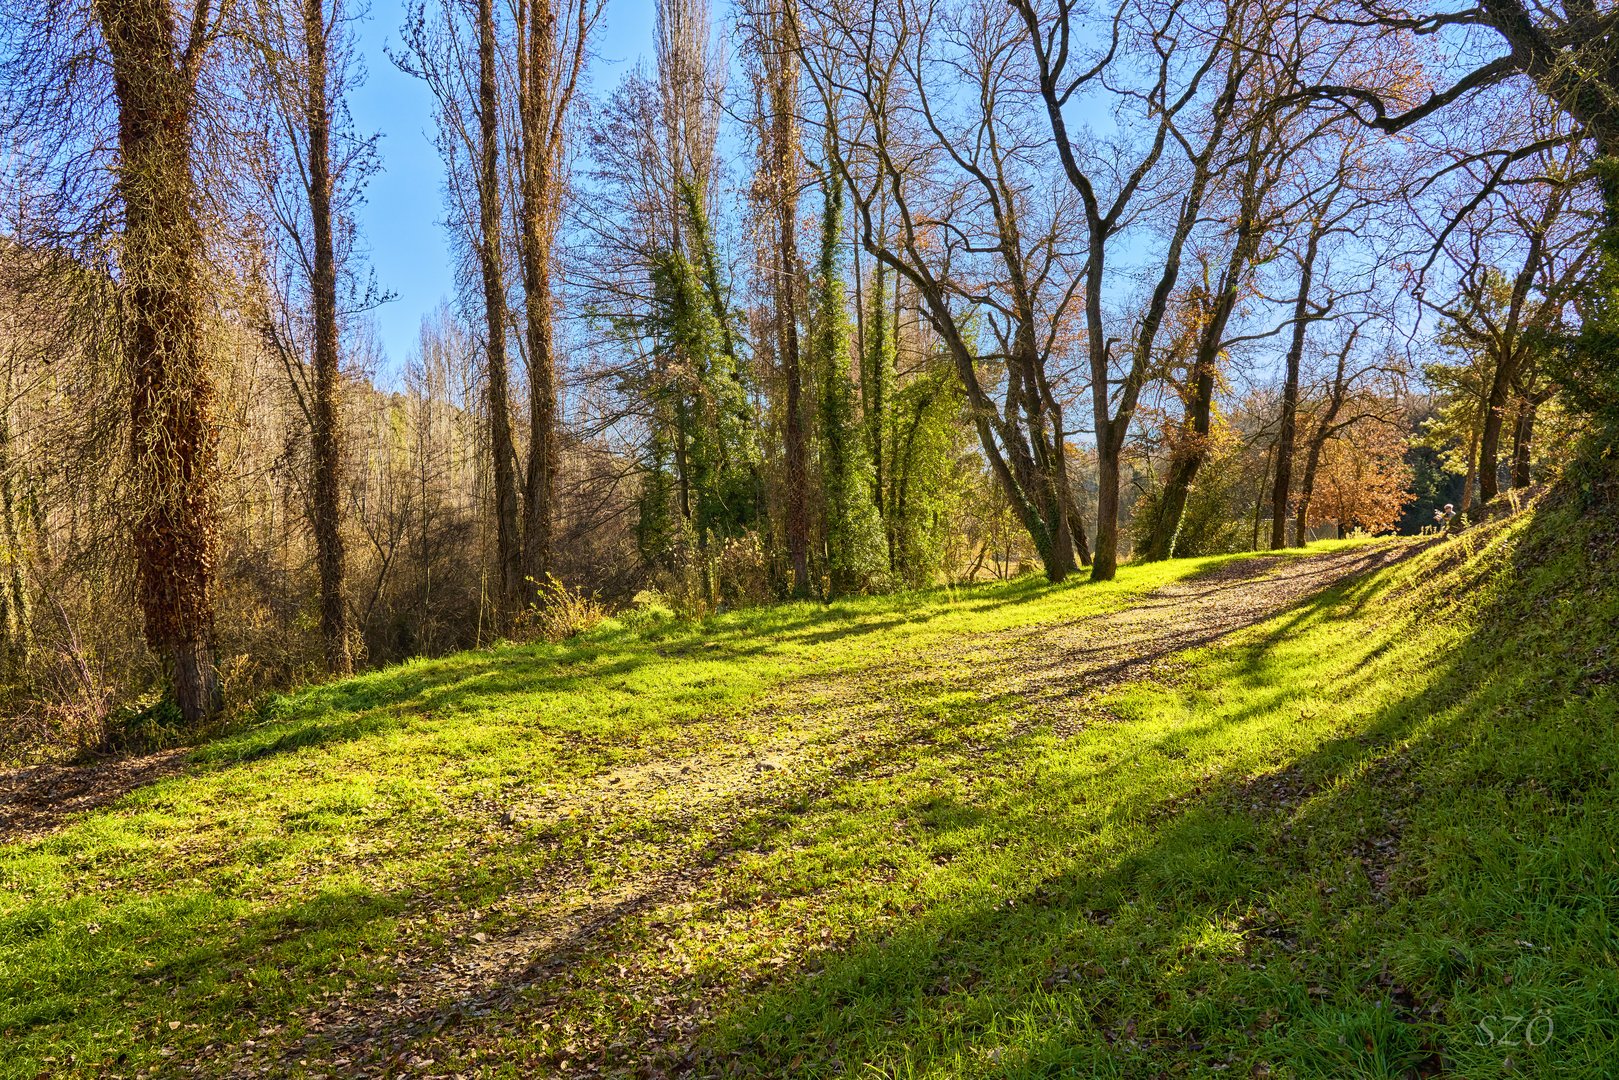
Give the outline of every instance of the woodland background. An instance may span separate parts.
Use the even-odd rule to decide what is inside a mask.
[[[361,6],[340,0],[4,0],[0,55],[0,693],[9,757],[147,742],[248,710],[261,690],[515,636],[563,636],[617,609],[699,616],[718,607],[915,588],[1033,571],[1109,578],[1118,562],[1298,545],[1317,535],[1423,530],[1446,502],[1466,521],[1506,493],[1606,458],[1613,407],[1605,97],[1584,59],[1604,47],[1614,14],[1587,8],[1524,13],[1532,38],[1495,8],[1436,13],[1330,0],[1129,0],[1094,11],[1060,0],[768,0],[659,2],[655,62],[605,86],[589,78],[602,0],[424,0],[409,9],[394,62],[432,89],[458,289],[427,319],[403,380],[381,381],[371,317],[381,302],[353,213],[383,159],[345,104],[364,73],[353,48]]]

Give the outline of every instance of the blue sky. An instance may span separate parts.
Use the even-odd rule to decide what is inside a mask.
[[[360,28],[360,47],[369,74],[366,82],[350,102],[359,130],[381,132],[382,171],[371,180],[359,222],[380,287],[396,296],[374,314],[387,362],[382,381],[391,381],[416,346],[421,318],[451,292],[452,274],[441,224],[443,171],[432,138],[432,98],[423,84],[399,71],[387,58],[384,47],[397,47],[404,8],[402,0],[374,0],[369,17]],[[651,56],[654,18],[653,0],[609,0],[598,35],[590,76],[594,88],[610,87],[641,55]]]

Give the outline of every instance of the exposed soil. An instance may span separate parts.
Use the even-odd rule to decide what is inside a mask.
[[[172,749],[152,754],[114,758],[90,764],[76,765],[44,764],[0,771],[0,843],[11,843],[52,833],[84,813],[103,807],[146,785],[182,771],[186,758],[186,750]]]

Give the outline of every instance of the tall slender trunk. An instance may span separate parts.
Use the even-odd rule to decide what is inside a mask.
[[[1183,437],[1166,478],[1153,529],[1143,556],[1150,561],[1173,557],[1191,488],[1210,453],[1211,418],[1216,378],[1227,327],[1266,223],[1257,217],[1269,183],[1262,178],[1276,145],[1266,145],[1264,126],[1255,124],[1248,135],[1234,240],[1216,290],[1208,297],[1206,317],[1197,336],[1197,347],[1190,377],[1194,385],[1183,426]]]
[[[1488,413],[1487,400],[1481,400],[1478,418],[1478,427],[1470,437],[1466,457],[1467,466],[1457,512],[1464,517],[1468,515],[1473,505],[1479,471],[1481,444],[1481,434],[1485,417]]]
[[[1314,266],[1320,240],[1318,230],[1312,230],[1302,262],[1298,293],[1294,307],[1291,339],[1285,363],[1285,375],[1275,462],[1275,479],[1272,494],[1272,523],[1270,547],[1277,550],[1284,547],[1296,439],[1301,365],[1308,325],[1307,318]]]
[[[1092,555],[1082,513],[1070,487],[1065,503],[1065,510],[1075,554],[1081,567],[1089,568],[1092,564]]]
[[[0,580],[0,638],[0,655],[13,664],[26,662],[32,646],[29,597],[24,580],[22,536],[17,518],[16,465],[11,454],[11,427],[8,407],[0,407],[0,543],[5,546],[0,558],[4,566],[4,576]],[[8,371],[8,398],[10,392]]]
[[[899,498],[899,487],[903,483],[899,446],[898,415],[893,406],[893,397],[890,393],[883,430],[878,438],[891,444],[888,483],[891,494],[879,507],[880,511],[886,506],[890,509],[884,513],[884,529],[888,547],[891,571],[898,572],[900,568],[900,530],[904,514],[903,500]],[[903,279],[896,275],[893,291],[893,304],[891,313],[894,347],[892,356],[888,361],[890,375],[897,385],[900,357],[902,317],[901,290]],[[1087,566],[1089,561],[1088,548],[1084,556]]]
[[[1276,446],[1268,448],[1263,463],[1261,476],[1255,498],[1253,525],[1253,532],[1250,550],[1256,552],[1259,548],[1259,543],[1265,486],[1270,477],[1272,459],[1276,454]],[[1279,547],[1283,545],[1273,542],[1272,547]]]
[[[542,582],[549,570],[552,551],[553,509],[556,476],[559,465],[559,449],[555,358],[553,353],[552,300],[550,285],[550,253],[547,249],[533,264],[527,276],[529,375],[529,412],[530,434],[524,505],[523,574],[536,583]]]
[[[131,390],[132,516],[138,595],[147,641],[166,665],[176,702],[187,723],[203,722],[219,709],[220,697],[212,645],[214,615],[211,596],[217,559],[216,446],[211,418],[213,391],[207,368],[202,299],[203,234],[196,213],[192,156],[196,76],[201,36],[181,50],[169,0],[97,0],[94,9],[111,57],[119,124],[118,192],[125,212],[120,267],[123,277]],[[205,25],[210,15],[201,3],[193,17]]]
[[[1098,503],[1096,539],[1092,560],[1092,580],[1110,580],[1115,576],[1118,558],[1118,525],[1121,472],[1119,450],[1111,446],[1112,439],[1104,427],[1099,429],[1098,448]]]
[[[339,676],[352,671],[345,589],[345,553],[341,527],[340,477],[342,465],[337,298],[337,271],[332,218],[333,179],[330,152],[331,112],[327,92],[328,55],[326,30],[322,0],[302,0],[307,74],[306,122],[308,134],[308,190],[312,222],[313,262],[311,277],[314,330],[314,375],[311,406],[312,478],[312,518],[320,585],[320,622],[330,672]]]
[[[1497,362],[1485,404],[1478,447],[1478,478],[1480,503],[1487,503],[1495,498],[1499,492],[1499,455],[1500,439],[1510,386],[1515,374],[1517,349],[1507,344]]]
[[[809,566],[810,538],[808,435],[805,423],[801,345],[798,332],[800,263],[797,247],[798,151],[798,74],[795,30],[798,22],[790,0],[780,0],[768,10],[769,29],[763,36],[764,61],[769,77],[769,193],[775,213],[777,229],[775,312],[776,344],[785,387],[786,538],[792,575],[792,596],[809,597],[811,585]]]
[[[478,0],[479,118],[480,181],[479,186],[480,240],[479,251],[486,322],[487,401],[494,486],[498,575],[498,622],[504,628],[521,607],[521,543],[515,448],[513,439],[506,337],[508,309],[503,261],[498,84],[494,0]]]
[[[1308,525],[1308,513],[1313,494],[1313,488],[1325,439],[1319,437],[1312,440],[1308,450],[1300,484],[1299,496],[1295,511],[1294,546],[1303,548],[1307,545]]]
[[[881,261],[877,261],[873,274],[870,339],[867,343],[863,400],[868,443],[873,464],[874,478],[874,498],[878,512],[886,519],[888,515],[885,498],[889,464],[885,459],[890,361],[886,346],[892,331],[888,323],[884,269]]]
[[[793,577],[792,594],[802,598],[810,594],[809,550],[810,546],[810,523],[808,489],[808,449],[803,400],[803,382],[797,321],[798,303],[798,260],[796,248],[797,217],[792,193],[778,193],[779,258],[776,320],[778,345],[785,384],[785,450],[787,482],[786,534]],[[783,165],[792,148],[783,145],[782,131],[790,122],[786,113],[778,112],[774,121],[777,126],[777,161]]]
[[[551,0],[523,0],[519,7],[524,14],[523,68],[519,76],[519,118],[522,140],[520,246],[525,295],[526,336],[529,391],[529,442],[523,515],[522,574],[536,583],[542,582],[550,566],[555,480],[559,459],[556,372],[553,326],[552,261],[558,199],[557,148],[553,141],[553,70],[557,49],[557,13]]]
[[[1334,424],[1347,398],[1348,384],[1346,369],[1348,357],[1360,332],[1357,328],[1351,332],[1347,341],[1338,353],[1332,387],[1326,408],[1318,422],[1310,440],[1295,513],[1295,546],[1306,547],[1309,508],[1313,495],[1314,485],[1324,447],[1335,431]]]
[[[1041,470],[1045,485],[1046,520],[1051,522],[1052,552],[1046,561],[1047,579],[1054,583],[1061,582],[1076,569],[1076,541],[1074,525],[1078,515],[1071,512],[1071,494],[1067,492],[1067,478],[1064,457],[1062,450],[1064,440],[1061,425],[1054,425],[1053,440],[1056,448]],[[1032,440],[1038,445],[1045,437],[1035,430]]]

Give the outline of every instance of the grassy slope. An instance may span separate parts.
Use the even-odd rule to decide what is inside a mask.
[[[915,598],[729,615],[704,628],[605,634],[563,647],[506,650],[399,668],[289,698],[272,724],[202,749],[195,774],[154,785],[48,839],[0,848],[0,1027],[12,1049],[0,1072],[161,1068],[214,1046],[294,1039],[298,1028],[258,1033],[321,995],[391,977],[390,950],[432,944],[437,912],[488,909],[551,863],[588,866],[606,884],[631,864],[672,859],[658,807],[536,833],[491,830],[490,801],[567,785],[615,763],[734,737],[751,704],[796,675],[853,673],[876,658],[914,660],[923,676],[904,690],[903,710],[929,737],[886,754],[882,768],[829,780],[820,797],[736,824],[724,859],[679,908],[634,914],[607,928],[587,956],[506,1004],[523,1023],[462,1025],[436,1053],[450,1067],[499,1060],[512,1075],[647,1051],[658,1010],[630,985],[662,985],[671,1000],[702,1003],[702,1049],[716,1070],[829,1076],[868,1063],[890,1076],[1395,1076],[1442,1066],[1458,1075],[1607,1076],[1619,1070],[1619,991],[1614,924],[1619,897],[1612,767],[1617,755],[1615,521],[1546,508],[1342,588],[1150,680],[1083,702],[1079,720],[1027,723],[1027,703],[963,691],[974,672],[928,669],[929,646],[952,636],[1106,610],[1198,564],[1131,568],[1111,587],[1014,585],[916,605]],[[522,914],[503,909],[487,922],[495,934]]]
[[[1619,754],[1614,678],[1619,619],[1614,520],[1582,520],[1555,508],[1443,546],[1392,570],[1335,591],[1227,647],[1196,655],[1182,680],[1121,690],[1100,706],[1123,723],[1067,743],[1017,745],[963,797],[872,797],[918,847],[910,863],[925,912],[741,1010],[728,1034],[749,1060],[788,1064],[830,1037],[848,1060],[875,1060],[889,1076],[1140,1076],[1194,1074],[1333,1077],[1426,1075],[1607,1077],[1619,1074],[1619,872],[1613,767]],[[972,851],[977,873],[943,881],[925,865],[939,848]]]
[[[933,641],[1120,608],[1141,592],[1194,571],[1197,563],[1133,569],[1109,585],[1044,588],[1032,581],[944,594],[872,598],[832,606],[801,604],[724,615],[699,626],[667,623],[631,631],[612,627],[561,646],[510,647],[403,665],[275,701],[266,724],[199,749],[192,774],[155,784],[45,840],[0,846],[0,1033],[8,1043],[0,1073],[31,1076],[39,1066],[137,1069],[187,1056],[208,1044],[238,1044],[289,1010],[341,987],[389,977],[386,958],[410,899],[471,910],[589,842],[587,827],[512,844],[491,837],[488,804],[514,792],[544,794],[614,765],[651,756],[671,742],[698,745],[789,679],[858,669],[875,658],[920,653]]]

